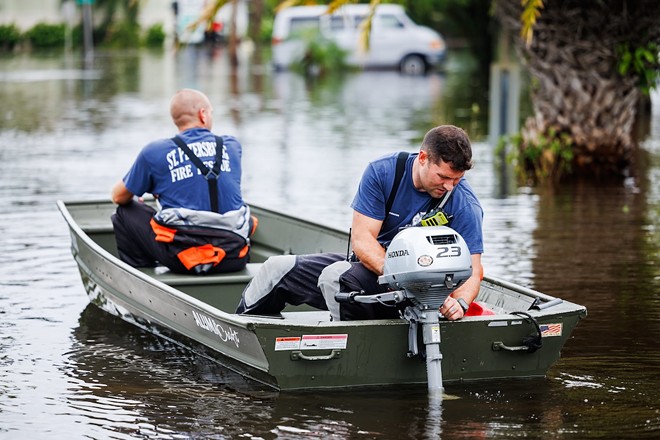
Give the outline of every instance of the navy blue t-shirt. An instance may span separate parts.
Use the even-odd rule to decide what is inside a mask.
[[[156,195],[162,208],[185,208],[204,211],[211,211],[208,185],[207,181],[188,157],[171,139],[162,139],[150,143],[143,148],[123,180],[125,185],[130,192],[138,196],[148,193]],[[220,213],[238,209],[245,204],[241,192],[241,164],[242,148],[237,139],[231,136],[222,136],[223,142],[220,175],[218,179],[218,205]],[[212,132],[203,128],[193,128],[178,134],[183,140],[208,168],[212,168],[215,162],[216,148],[216,140]]]
[[[378,220],[385,220],[377,241],[386,246],[402,228],[417,224],[428,210],[432,208],[432,198],[428,193],[417,190],[414,186],[412,176],[413,163],[418,153],[412,154],[407,159],[404,173],[389,215],[385,213],[385,206],[393,186],[398,152],[380,158],[370,163],[364,172],[351,206],[356,211],[368,217]],[[464,238],[471,254],[483,254],[483,239],[482,232],[483,210],[468,181],[464,177],[455,187],[443,210],[453,216],[448,226],[455,230]]]

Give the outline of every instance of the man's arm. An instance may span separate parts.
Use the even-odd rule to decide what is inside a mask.
[[[378,235],[383,221],[371,218],[354,210],[352,223],[351,240],[353,251],[359,259],[362,264],[377,275],[382,275],[385,258],[385,250],[377,240]]]
[[[130,202],[133,198],[134,194],[129,191],[122,180],[118,181],[112,189],[111,195],[112,201],[116,204],[120,205],[124,205]]]
[[[450,320],[457,320],[464,316],[463,310],[457,300],[461,298],[469,305],[478,295],[483,275],[483,267],[481,263],[481,254],[471,254],[472,269],[472,273],[470,277],[448,297],[439,310],[441,314]]]

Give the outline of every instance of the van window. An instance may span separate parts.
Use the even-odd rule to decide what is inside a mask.
[[[345,22],[344,17],[340,16],[332,16],[330,20],[330,29],[333,31],[340,31],[344,29],[345,27]]]
[[[380,28],[390,29],[403,28],[404,24],[400,21],[398,17],[394,15],[384,15],[378,15],[374,17],[375,24],[376,22]],[[359,15],[355,17],[355,27],[359,28],[362,23],[366,18],[366,15]]]
[[[290,26],[290,36],[294,35],[298,35],[306,32],[310,30],[319,30],[319,17],[295,17],[291,19]]]
[[[376,17],[381,28],[386,28],[390,29],[399,28],[403,28],[404,26],[402,22],[394,15],[382,15]]]

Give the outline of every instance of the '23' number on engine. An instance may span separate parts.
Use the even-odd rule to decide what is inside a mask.
[[[461,255],[461,247],[459,246],[440,246],[439,248],[438,246],[439,252],[436,257],[437,258],[450,257],[457,257]]]

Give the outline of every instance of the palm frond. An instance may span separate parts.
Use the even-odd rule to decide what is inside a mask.
[[[326,13],[331,14],[336,11],[343,6],[350,3],[355,3],[358,1],[356,0],[333,0],[328,4],[328,9]]]
[[[227,3],[234,1],[235,0],[216,0],[206,4],[199,18],[187,26],[187,29],[192,30],[201,24],[205,24],[208,29],[211,25],[215,16],[218,13],[219,9]]]
[[[538,18],[541,14],[540,11],[544,6],[543,0],[521,0],[521,4],[523,7],[523,11],[521,15],[521,35],[528,47],[531,45],[533,38],[533,28],[536,23]]]
[[[370,0],[370,9],[368,14],[364,21],[360,25],[360,30],[359,47],[362,52],[366,53],[369,49],[370,36],[373,22],[373,18],[375,14],[377,6],[380,4],[380,0]]]
[[[284,0],[276,6],[275,11],[275,12],[279,12],[284,9],[301,4],[302,2],[303,4],[303,0]]]

